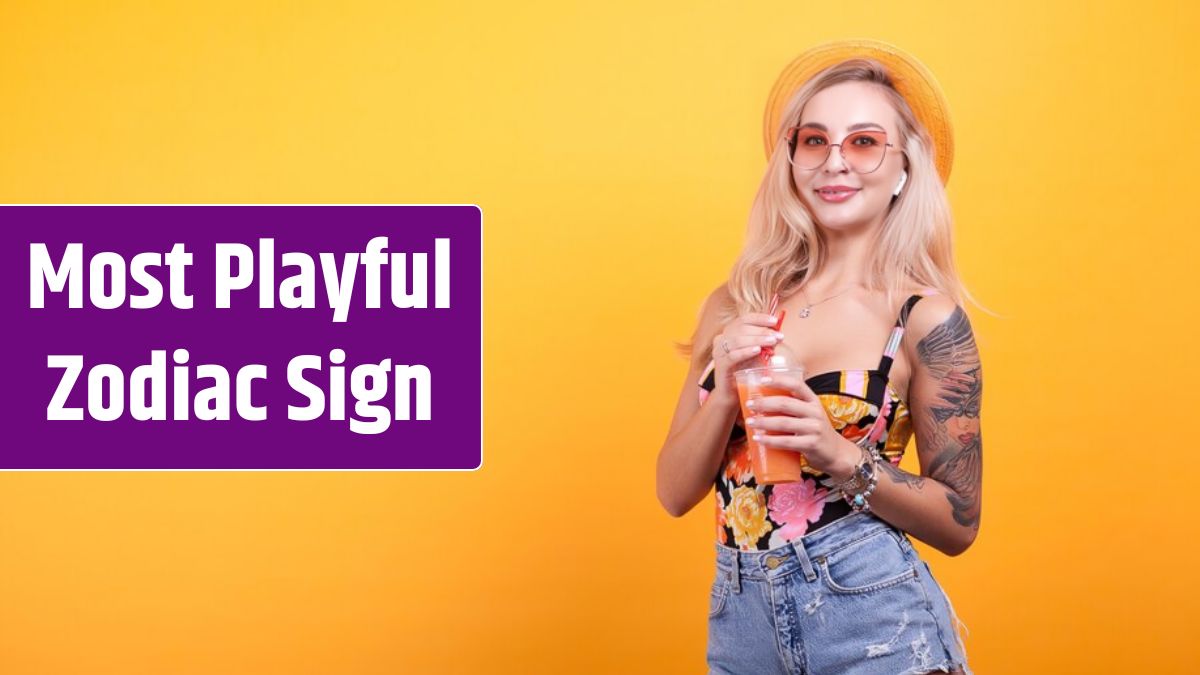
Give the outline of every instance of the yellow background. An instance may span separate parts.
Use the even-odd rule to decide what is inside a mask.
[[[985,507],[979,539],[966,554],[950,559],[918,543],[969,629],[967,648],[977,673],[1195,672],[1197,533],[1193,428],[1200,402],[1197,362],[1198,18],[1195,3],[1014,2],[1003,3],[865,2],[852,5],[711,2],[335,3],[2,3],[0,16],[0,203],[477,203],[485,221],[485,462],[475,473],[0,473],[0,673],[702,673],[713,533],[711,500],[676,521],[655,500],[654,465],[686,368],[670,344],[689,337],[703,296],[721,281],[741,244],[746,214],[763,166],[760,124],[765,95],[779,70],[806,45],[837,37],[874,37],[912,51],[936,73],[952,106],[957,152],[949,190],[957,219],[957,255],[966,283],[1001,319],[968,306],[984,356]]]

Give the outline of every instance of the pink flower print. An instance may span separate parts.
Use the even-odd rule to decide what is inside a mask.
[[[814,480],[805,478],[800,481],[794,482],[775,484],[767,506],[772,520],[783,525],[778,532],[786,541],[806,534],[809,522],[815,522],[821,515],[828,490],[824,488],[819,488]]]
[[[727,544],[726,524],[725,505],[722,496],[719,491],[714,491],[715,496],[716,518],[716,527],[718,539],[722,544]]]
[[[887,425],[886,418],[891,414],[892,402],[890,396],[885,396],[882,409],[880,410],[873,426],[867,440],[867,447],[872,446],[877,444],[882,437]]]

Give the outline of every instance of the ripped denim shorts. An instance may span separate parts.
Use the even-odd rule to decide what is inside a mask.
[[[739,551],[717,543],[717,574],[712,586],[708,630],[707,661],[710,673],[826,675],[900,675],[959,669],[971,675],[956,616],[948,598],[905,534],[871,512],[855,512],[791,542],[767,551]]]

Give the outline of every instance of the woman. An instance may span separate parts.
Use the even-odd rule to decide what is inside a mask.
[[[910,535],[953,557],[968,549],[978,533],[981,508],[981,364],[952,259],[950,211],[945,192],[953,150],[948,114],[937,84],[920,63],[889,44],[857,39],[821,45],[802,54],[783,72],[772,93],[766,115],[767,170],[751,211],[747,243],[730,276],[706,301],[690,347],[691,365],[657,468],[657,497],[675,517],[689,512],[715,484],[717,571],[711,595],[707,660],[713,673],[885,674],[940,672],[970,673],[953,606],[911,544]],[[733,372],[756,364],[762,348],[785,346],[806,367],[805,379],[776,377],[793,395],[763,397],[743,423]],[[803,453],[807,463],[800,481],[759,485],[747,455],[746,428],[764,445]],[[898,468],[914,431],[920,476]],[[780,299],[774,315],[767,314],[772,297]]]

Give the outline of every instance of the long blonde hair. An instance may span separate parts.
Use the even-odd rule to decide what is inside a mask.
[[[886,67],[874,59],[856,58],[833,65],[815,75],[794,93],[781,115],[775,144],[749,215],[746,243],[729,276],[728,289],[734,303],[721,306],[717,311],[722,325],[742,313],[765,311],[774,292],[786,298],[826,263],[828,255],[822,234],[796,190],[788,157],[789,145],[783,138],[786,128],[796,123],[805,105],[816,93],[841,82],[868,82],[879,86],[897,112],[901,145],[907,160],[907,180],[900,196],[894,198],[885,216],[869,265],[867,283],[871,291],[885,290],[888,306],[894,306],[898,290],[911,286],[937,289],[963,306],[965,297],[984,310],[959,279],[953,259],[953,218],[949,202],[934,161],[932,138],[895,87]],[[692,355],[698,334],[689,343],[675,345],[684,356]],[[711,342],[703,346],[702,363],[711,358]]]

